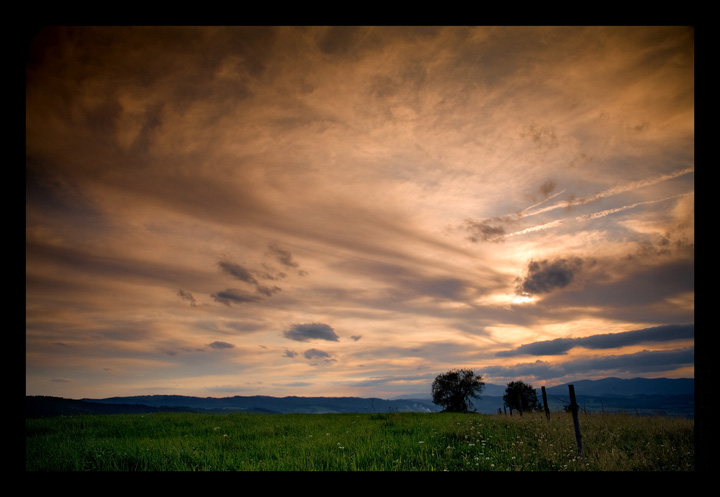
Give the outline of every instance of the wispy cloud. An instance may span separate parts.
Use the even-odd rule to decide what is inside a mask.
[[[259,26],[253,27],[77,26],[36,29],[26,52],[26,380],[28,393],[86,397],[101,394],[235,392],[286,395],[391,395],[469,362],[482,374],[497,370],[509,377],[526,369],[553,375],[595,371],[602,356],[617,351],[599,347],[605,339],[618,344],[623,332],[694,321],[694,29],[685,27],[515,27]],[[678,361],[686,342],[645,340],[646,358],[659,358],[655,372],[692,376],[692,366]],[[539,365],[510,365],[502,354],[548,352]],[[687,330],[669,327],[668,334],[685,338]],[[591,350],[598,362],[581,362]]]
[[[177,295],[182,299],[190,301],[191,306],[195,306],[196,304],[195,300],[192,294],[192,293],[189,292],[182,289],[178,289]]]
[[[636,190],[669,180],[694,172],[694,167],[686,168],[642,180],[635,181],[608,189],[595,194],[558,203],[546,207],[524,212],[523,217],[533,216],[553,210],[560,209],[566,209],[570,207],[582,205],[605,198]],[[655,200],[662,201],[666,199]]]
[[[564,190],[516,213],[485,220],[477,220],[469,219],[464,222],[464,229],[469,233],[468,240],[475,242],[481,241],[500,242],[508,238],[551,229],[571,221],[577,222],[601,218],[613,214],[642,206],[664,202],[693,194],[693,192],[686,192],[666,197],[632,203],[577,216],[566,216],[543,223],[514,231],[508,231],[506,227],[517,224],[520,220],[557,210],[569,211],[573,207],[585,205],[606,198],[637,190],[686,175],[694,172],[694,168],[690,167],[643,180],[636,181],[608,189],[595,194],[559,202],[543,207],[539,206],[567,191]],[[554,188],[554,182],[546,182],[541,187],[541,192],[549,192],[548,188]]]

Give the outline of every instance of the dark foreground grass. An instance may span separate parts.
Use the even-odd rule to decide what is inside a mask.
[[[579,415],[584,453],[579,455],[571,415],[555,412],[548,423],[544,415],[513,416],[439,413],[337,414],[294,414],[266,415],[237,413],[221,414],[160,413],[145,415],[87,415],[26,420],[26,471],[543,471],[689,471],[694,469],[694,421],[689,419],[608,414]]]

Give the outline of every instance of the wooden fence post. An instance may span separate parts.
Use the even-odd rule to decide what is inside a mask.
[[[575,432],[576,439],[578,448],[578,452],[582,457],[583,453],[582,437],[579,424],[578,415],[578,406],[576,402],[575,394],[574,389],[574,385],[568,385],[569,389],[570,401],[570,406],[572,414]]]
[[[550,414],[548,405],[547,400],[547,398],[545,386],[541,387],[543,403],[546,416],[548,423],[550,420]]]

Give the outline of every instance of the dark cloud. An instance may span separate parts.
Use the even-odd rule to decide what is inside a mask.
[[[229,288],[211,295],[214,300],[229,306],[234,303],[237,304],[255,302],[262,300],[258,296],[247,293],[242,290]]]
[[[280,277],[285,277],[284,273],[281,273],[277,276],[273,275],[266,271],[257,272],[249,269],[236,263],[229,261],[220,261],[218,264],[223,272],[231,276],[236,279],[240,280],[255,286],[255,290],[258,294],[269,297],[283,289],[277,286],[266,286],[259,283],[253,274],[255,274],[266,279],[276,280]]]
[[[694,339],[694,324],[689,325],[667,325],[627,332],[608,334],[596,335],[586,338],[578,339],[578,343],[585,348],[596,349],[605,349],[651,342],[664,342],[678,340]]]
[[[467,239],[473,242],[483,241],[496,242],[502,242],[505,235],[505,230],[502,226],[490,224],[490,220],[477,221],[473,220],[466,220],[464,226],[466,231],[469,232]]]
[[[254,284],[258,283],[256,279],[252,275],[250,271],[244,267],[238,264],[228,261],[219,261],[218,264],[223,272],[231,276],[236,279],[249,283]]]
[[[694,347],[689,347],[673,350],[650,351],[646,350],[632,354],[616,355],[583,359],[556,364],[543,361],[505,366],[491,366],[483,369],[483,375],[512,378],[521,377],[538,377],[546,380],[568,376],[586,377],[596,375],[627,375],[667,372],[680,368],[694,365]]]
[[[570,350],[577,347],[583,347],[589,349],[608,349],[645,343],[664,342],[694,339],[694,324],[688,325],[667,325],[631,331],[626,332],[602,334],[579,338],[563,338],[552,340],[525,344],[513,350],[500,352],[495,355],[501,357],[508,357],[522,355],[564,355]]]
[[[674,301],[684,302],[694,294],[694,263],[691,259],[659,264],[647,264],[647,257],[643,265],[639,261],[632,263],[625,261],[602,260],[594,267],[601,270],[593,275],[593,285],[584,284],[582,291],[574,291],[556,292],[545,297],[544,304],[556,312],[560,309],[573,309],[586,308],[582,313],[604,318],[611,314],[616,319],[631,322],[645,321],[649,315],[657,322],[672,323],[687,323],[695,321],[692,302],[682,305],[667,305]],[[588,281],[586,270],[590,270],[590,264],[583,268],[582,277]]]
[[[509,357],[521,355],[562,355],[566,354],[568,350],[578,346],[576,339],[559,338],[554,340],[545,341],[522,345],[515,349],[508,351],[502,351],[497,353],[496,356],[501,357]]]
[[[332,327],[321,323],[311,323],[309,324],[295,324],[290,329],[285,331],[283,334],[286,338],[297,341],[307,341],[315,339],[331,341],[338,341],[339,337],[335,333]]]
[[[230,349],[235,347],[231,344],[226,342],[218,341],[217,341],[210,343],[209,346],[214,349]]]
[[[318,349],[309,349],[305,351],[303,355],[307,359],[311,360],[318,359],[326,360],[327,361],[331,359],[330,354],[324,351]]]
[[[556,184],[555,182],[551,180],[546,180],[540,187],[540,191],[543,196],[546,197],[556,188]]]
[[[286,349],[283,355],[285,357],[293,358],[297,356],[297,352],[293,351],[292,351],[288,349],[287,351]]]
[[[178,289],[177,295],[182,299],[190,301],[191,306],[196,306],[195,299],[191,293],[182,289]]]
[[[538,261],[531,261],[528,265],[527,275],[520,281],[516,289],[516,293],[520,295],[529,295],[549,293],[557,289],[564,288],[572,282],[576,274],[581,268],[583,264],[583,260],[577,257],[566,258],[550,261],[546,260]]]

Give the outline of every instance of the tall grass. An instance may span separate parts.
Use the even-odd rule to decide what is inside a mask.
[[[694,457],[693,420],[611,414],[580,415],[584,454],[578,452],[572,420],[568,413],[554,413],[549,423],[543,415],[512,416],[440,413],[336,414],[298,414],[264,415],[239,413],[223,414],[158,413],[147,415],[90,415],[26,420],[26,471],[443,471],[687,471],[693,469]]]

